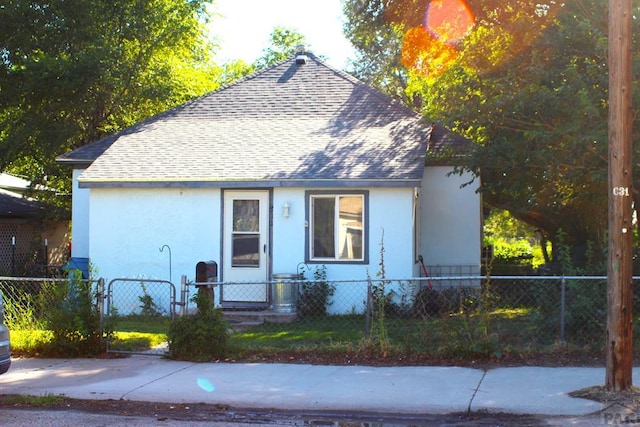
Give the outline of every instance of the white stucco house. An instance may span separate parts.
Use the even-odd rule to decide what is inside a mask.
[[[257,284],[253,293],[236,294],[227,282],[268,282],[275,273],[295,273],[300,263],[326,266],[327,280],[364,280],[379,270],[381,242],[385,250],[386,277],[408,278],[421,276],[418,254],[430,265],[473,266],[479,273],[481,250],[481,199],[474,186],[460,187],[470,176],[448,175],[451,166],[424,166],[429,150],[438,150],[461,142],[441,127],[424,123],[420,116],[348,74],[334,69],[309,52],[302,52],[239,81],[59,157],[58,161],[73,166],[73,219],[72,258],[89,259],[101,278],[148,276],[178,282],[181,274],[193,279],[197,262],[213,260],[219,264],[218,280],[223,283],[216,302],[224,307],[270,305],[269,288]],[[169,278],[167,252],[158,250],[166,244],[171,249],[173,277]],[[362,300],[342,303],[346,311]]]

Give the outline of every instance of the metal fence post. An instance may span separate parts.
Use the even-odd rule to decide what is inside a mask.
[[[184,316],[186,311],[186,306],[187,284],[187,276],[182,274],[181,279],[180,301],[177,305],[180,305],[180,311],[179,313],[180,317]]]
[[[560,342],[565,344],[565,311],[566,307],[565,303],[566,299],[566,280],[564,276],[561,279],[561,286],[560,317]]]
[[[97,296],[96,294],[97,302],[97,306],[99,313],[99,322],[100,329],[101,339],[104,339],[105,331],[104,325],[105,321],[104,303],[105,295],[105,282],[103,278],[99,278],[97,284]]]
[[[367,295],[365,311],[365,328],[364,335],[366,339],[370,339],[372,314],[373,309],[372,304],[373,306],[372,297],[372,285],[371,280],[368,280],[367,287]]]

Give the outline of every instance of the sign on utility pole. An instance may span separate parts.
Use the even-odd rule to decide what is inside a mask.
[[[632,114],[631,110],[632,86],[632,0],[609,0],[609,126],[608,130],[609,148],[609,170],[608,223],[609,243],[607,291],[607,316],[606,371],[605,385],[607,390],[617,392],[632,388],[632,364],[633,360],[632,335],[632,242]]]

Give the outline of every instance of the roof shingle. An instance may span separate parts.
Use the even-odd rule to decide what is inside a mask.
[[[297,65],[293,57],[235,83],[144,121],[121,132],[95,142],[58,158],[59,162],[92,164],[80,175],[81,186],[165,186],[188,185],[213,186],[250,184],[269,186],[340,182],[344,185],[376,182],[380,185],[414,185],[422,176],[430,126],[423,124],[417,114],[347,74],[333,69],[308,52],[305,65]]]

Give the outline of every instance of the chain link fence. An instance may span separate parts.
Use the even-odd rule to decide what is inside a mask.
[[[90,296],[97,312],[103,312],[104,281],[97,280],[70,279],[66,278],[0,277],[0,290],[3,296],[5,315],[4,322],[13,330],[45,330],[52,327],[52,312],[54,308],[64,306],[67,301],[70,312],[75,309],[70,303],[75,300],[78,293],[85,293]]]
[[[234,295],[241,295],[244,287],[250,296],[255,286],[268,286],[270,307],[247,306],[223,309],[233,335],[244,348],[269,351],[280,348],[314,348],[357,349],[368,343],[413,353],[463,356],[475,354],[497,355],[503,352],[547,351],[561,343],[583,349],[598,350],[603,349],[606,329],[606,277],[564,276],[451,276],[398,279],[370,278],[346,281],[314,280],[297,277],[265,283],[234,283]],[[196,309],[190,299],[202,284],[188,283],[185,278],[179,287],[168,281],[143,279],[115,279],[105,285],[103,281],[78,281],[78,285],[91,289],[96,309],[102,314],[102,327],[116,332],[108,346],[111,351],[165,354],[167,349],[165,339],[172,320]],[[0,287],[5,303],[5,321],[12,330],[45,330],[52,327],[49,308],[60,303],[73,289],[65,279],[51,279],[0,277]],[[213,293],[218,304],[226,284],[216,282]],[[640,295],[640,278],[634,278],[635,296]],[[637,296],[634,313],[640,313]]]
[[[294,307],[293,321],[287,324],[274,319],[265,318],[262,324],[251,328],[250,332],[262,331],[267,336],[286,336],[287,332],[315,331],[303,345],[323,343],[328,344],[347,341],[353,346],[361,346],[363,341],[384,342],[388,345],[406,352],[429,354],[453,354],[460,355],[478,353],[488,354],[509,351],[547,350],[561,343],[592,349],[603,348],[606,323],[606,277],[470,276],[450,276],[400,279],[375,279],[346,281],[302,280],[289,284],[296,287],[297,300],[284,307]]]

